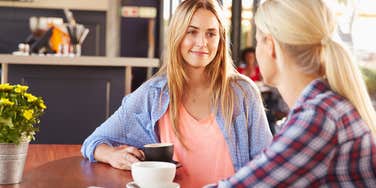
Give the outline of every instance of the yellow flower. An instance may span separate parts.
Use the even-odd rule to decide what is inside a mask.
[[[31,109],[29,110],[25,110],[23,113],[23,117],[28,120],[30,120],[33,116],[34,111]]]
[[[23,95],[27,97],[27,101],[29,102],[33,102],[37,100],[37,97],[33,96],[32,94],[26,93],[27,94]]]
[[[42,102],[40,104],[39,102],[39,106],[43,109],[46,109],[46,107],[44,103]]]
[[[21,93],[22,91],[20,88],[16,87],[14,91],[17,93]]]
[[[14,88],[15,87],[8,84],[10,83],[6,83],[4,84],[0,84],[0,90],[10,90]]]
[[[17,87],[21,89],[21,91],[25,91],[24,92],[28,90],[28,86],[19,85],[18,83]]]
[[[5,98],[1,98],[0,100],[0,104],[9,105],[11,106],[14,105],[14,102],[11,102],[9,99]]]
[[[26,92],[28,88],[28,86],[25,86],[17,84],[15,87],[15,90],[13,90],[17,93]]]

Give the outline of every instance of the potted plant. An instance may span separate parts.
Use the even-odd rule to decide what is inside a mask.
[[[37,97],[27,92],[28,86],[4,84],[0,84],[0,184],[10,184],[19,183],[21,180],[28,147],[29,142],[34,139],[35,134],[39,129],[35,126],[39,123],[39,119],[46,107],[41,97]]]

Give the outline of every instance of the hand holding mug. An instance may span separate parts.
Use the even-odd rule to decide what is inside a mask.
[[[145,159],[144,153],[140,150],[134,147],[125,145],[120,145],[122,146],[114,147],[112,150],[109,154],[108,162],[112,167],[120,169],[130,170],[133,163],[141,161]]]

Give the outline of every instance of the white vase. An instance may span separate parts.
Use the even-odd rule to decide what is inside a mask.
[[[28,142],[25,142],[18,144],[0,143],[0,184],[13,184],[20,183],[22,179],[23,172],[29,143]]]

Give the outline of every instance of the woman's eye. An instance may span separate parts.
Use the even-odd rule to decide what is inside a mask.
[[[187,34],[195,34],[197,32],[194,30],[189,30],[188,29]]]
[[[210,37],[214,37],[218,34],[214,33],[208,33],[207,35]]]

